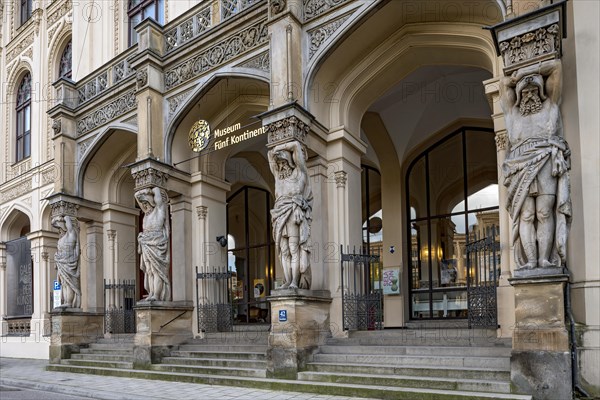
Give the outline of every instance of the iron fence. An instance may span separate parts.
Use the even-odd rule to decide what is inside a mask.
[[[197,309],[198,332],[225,332],[232,331],[232,304],[231,300],[232,294],[232,274],[226,267],[196,267]]]
[[[104,299],[105,309],[104,320],[105,333],[136,333],[136,323],[135,312],[133,308],[135,301],[136,285],[135,280],[108,280],[104,279]]]

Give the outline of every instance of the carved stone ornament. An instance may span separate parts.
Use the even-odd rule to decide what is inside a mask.
[[[0,199],[2,203],[15,199],[32,190],[32,184],[31,179],[24,179],[16,185],[6,189],[1,192]]]
[[[62,124],[60,119],[54,119],[52,124],[52,128],[55,136],[61,133],[61,130]]]
[[[85,116],[77,121],[77,132],[80,136],[93,130],[103,125],[128,112],[137,108],[137,100],[134,91],[130,91],[113,101],[101,107],[97,110]]]
[[[21,40],[16,43],[15,47],[10,50],[9,51],[6,57],[6,62],[7,64],[16,57],[20,54],[27,48],[32,45],[36,33],[32,32]]]
[[[497,150],[497,151],[506,150],[507,145],[508,141],[508,136],[506,132],[500,132],[495,135],[495,139]]]
[[[67,1],[63,1],[60,7],[50,13],[49,14],[47,18],[47,26],[51,26],[55,23],[72,9],[72,1],[70,0],[65,0]]]
[[[561,43],[560,30],[558,24],[553,24],[547,27],[538,29],[534,32],[528,32],[522,35],[516,36],[509,40],[501,42],[499,46],[504,62],[505,68],[508,69],[541,57],[546,56],[560,55],[561,51]]]
[[[304,144],[306,135],[310,129],[310,127],[295,116],[291,116],[267,125],[268,141],[268,146],[274,146],[282,142],[293,140],[297,140]]]
[[[142,189],[155,186],[164,187],[165,183],[168,178],[168,174],[153,168],[145,168],[145,169],[131,173],[135,181],[135,186],[136,190]]]
[[[336,171],[334,175],[335,183],[336,181],[336,186],[339,188],[344,188],[346,187],[347,179],[347,173],[344,171]]]
[[[77,213],[79,206],[76,204],[72,203],[62,200],[58,201],[58,202],[51,204],[51,217],[62,216],[69,215],[67,216],[77,217]]]
[[[238,65],[238,67],[258,69],[262,71],[269,72],[270,70],[270,58],[269,53],[270,52],[266,51]]]
[[[144,68],[137,71],[136,78],[137,86],[138,90],[146,86],[148,82],[148,73],[147,69]]]
[[[206,206],[197,206],[196,211],[197,209],[197,215],[199,219],[206,219],[208,212],[208,207]]]
[[[169,90],[179,85],[199,76],[212,69],[226,63],[235,57],[260,45],[267,42],[268,38],[268,28],[263,20],[232,35],[224,39],[202,52],[190,58],[165,72],[165,90]]]
[[[306,21],[315,18],[324,13],[337,6],[344,3],[349,0],[303,0],[304,15]]]
[[[285,10],[287,1],[285,0],[270,0],[270,4],[269,4],[271,15],[272,16],[274,16],[280,13],[284,10]]]
[[[309,58],[312,58],[318,51],[323,43],[339,29],[350,17],[349,13],[348,15],[344,16],[310,31],[308,32],[309,42]]]

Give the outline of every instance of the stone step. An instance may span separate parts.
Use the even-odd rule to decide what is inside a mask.
[[[104,337],[97,340],[96,343],[104,343],[108,344],[113,343],[129,343],[133,344],[134,342],[135,334],[112,334],[108,337]]]
[[[389,329],[391,330],[371,331],[362,331],[350,332],[348,338],[332,338],[328,339],[327,344],[336,345],[340,344],[355,345],[378,345],[401,346],[434,346],[438,347],[442,346],[461,347],[511,347],[512,343],[510,338],[497,338],[495,330],[444,329],[431,329],[405,330]]]
[[[235,343],[259,343],[263,342],[266,344],[270,331],[233,331],[231,332],[226,332],[204,333],[204,337],[190,340],[188,343],[203,342],[212,342]]]
[[[133,362],[133,356],[129,355],[110,354],[94,353],[90,353],[86,354],[86,353],[81,354],[75,353],[71,355],[71,359],[78,360],[85,360],[112,361],[116,361]]]
[[[184,365],[207,366],[214,366],[234,368],[245,368],[266,369],[266,360],[253,360],[235,359],[199,358],[192,357],[188,358],[184,357],[163,357],[161,362],[165,364]]]
[[[235,368],[215,366],[202,366],[188,365],[168,364],[162,363],[160,364],[155,364],[151,366],[151,370],[156,371],[165,371],[179,374],[182,373],[216,375],[221,375],[245,377],[266,378],[266,369],[246,368]]]
[[[361,397],[403,400],[440,400],[495,399],[518,400],[532,400],[531,396],[500,393],[495,393],[464,391],[456,391],[395,387],[384,387],[373,385],[342,384],[338,383],[309,381],[283,380],[262,378],[219,375],[209,375],[185,373],[175,373],[162,371],[104,368],[54,364],[47,366],[47,370],[65,372],[117,376],[135,378],[221,385],[273,390],[292,391],[352,397]]]
[[[80,348],[80,354],[103,354],[110,355],[108,354],[117,355],[124,355],[133,356],[133,347],[129,348],[109,348],[105,349],[89,348]]]
[[[411,376],[434,377],[463,379],[474,379],[489,380],[510,381],[510,370],[504,370],[481,368],[450,367],[428,366],[394,366],[379,364],[366,364],[330,363],[312,362],[307,364],[306,368],[310,371],[323,372],[361,373],[383,375],[400,375]]]
[[[510,357],[512,349],[503,347],[469,347],[447,346],[394,346],[372,345],[368,346],[352,345],[324,345],[319,347],[319,352],[325,354],[371,354],[376,355],[380,354],[395,355],[425,355],[448,356],[458,356],[467,354],[471,356],[502,357]]]
[[[184,344],[179,346],[178,350],[183,351],[208,351],[206,350],[217,352],[217,351],[228,352],[237,352],[241,353],[248,352],[267,352],[267,345],[254,345],[226,344]]]
[[[207,349],[202,351],[197,350],[195,351],[187,351],[177,350],[171,351],[171,357],[198,358],[226,359],[262,360],[266,359],[266,352],[246,352],[242,353],[234,352],[226,352],[222,351],[218,352],[212,351]]]
[[[89,346],[90,349],[104,350],[123,349],[133,349],[135,343],[131,342],[113,342],[111,343],[91,343]]]
[[[96,367],[115,368],[129,369],[133,368],[133,362],[119,361],[97,360],[68,359],[64,359],[66,360],[61,360],[61,364],[69,365],[82,366]]]
[[[444,378],[436,378],[398,375],[398,376],[368,374],[348,373],[337,373],[306,371],[298,373],[298,380],[340,383],[346,383],[370,385],[378,385],[387,387],[394,386],[427,389],[469,391],[473,391],[499,393],[510,393],[510,382],[506,382],[483,380]]]
[[[321,354],[319,353],[314,355],[314,362],[344,363],[357,364],[381,364],[397,366],[439,366],[452,367],[493,368],[504,370],[510,370],[510,358],[504,357],[482,357],[460,356],[444,356],[438,357],[434,356],[382,355],[358,354]]]
[[[232,327],[232,331],[237,332],[269,332],[271,327],[269,323],[265,323],[267,324],[234,324]]]

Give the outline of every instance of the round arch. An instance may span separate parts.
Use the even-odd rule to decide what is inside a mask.
[[[71,25],[61,22],[57,33],[55,33],[48,46],[50,50],[48,58],[48,70],[49,84],[59,79],[59,74],[60,58],[67,44],[72,38],[72,32]]]

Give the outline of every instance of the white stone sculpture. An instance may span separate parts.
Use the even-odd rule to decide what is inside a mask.
[[[276,146],[268,152],[268,156],[271,170],[275,178],[275,191],[276,201],[271,211],[273,234],[277,251],[281,261],[284,273],[285,281],[281,288],[297,288],[310,289],[311,281],[310,258],[310,228],[313,196],[305,160],[306,156],[304,148],[298,141],[291,141]]]
[[[170,236],[168,206],[168,196],[166,191],[157,187],[138,190],[135,194],[136,200],[144,213],[143,224],[143,229],[138,236],[138,251],[140,255],[140,267],[144,274],[144,286],[148,294],[144,301],[169,301],[171,294],[169,274],[170,262],[170,245],[169,240]]]
[[[507,207],[512,219],[512,242],[517,270],[537,270],[564,266],[566,261],[566,244],[571,221],[571,208],[569,178],[570,162],[570,150],[564,138],[560,106],[562,83],[562,68],[560,60],[551,60],[519,69],[501,81],[501,105],[504,112],[509,142],[507,157],[503,165],[504,184],[508,189]]]
[[[59,238],[55,255],[55,267],[57,270],[57,279],[61,286],[61,308],[80,308],[81,304],[80,267],[79,258],[80,254],[79,231],[79,224],[76,218],[68,215],[56,216],[51,220],[52,225],[59,230]]]

